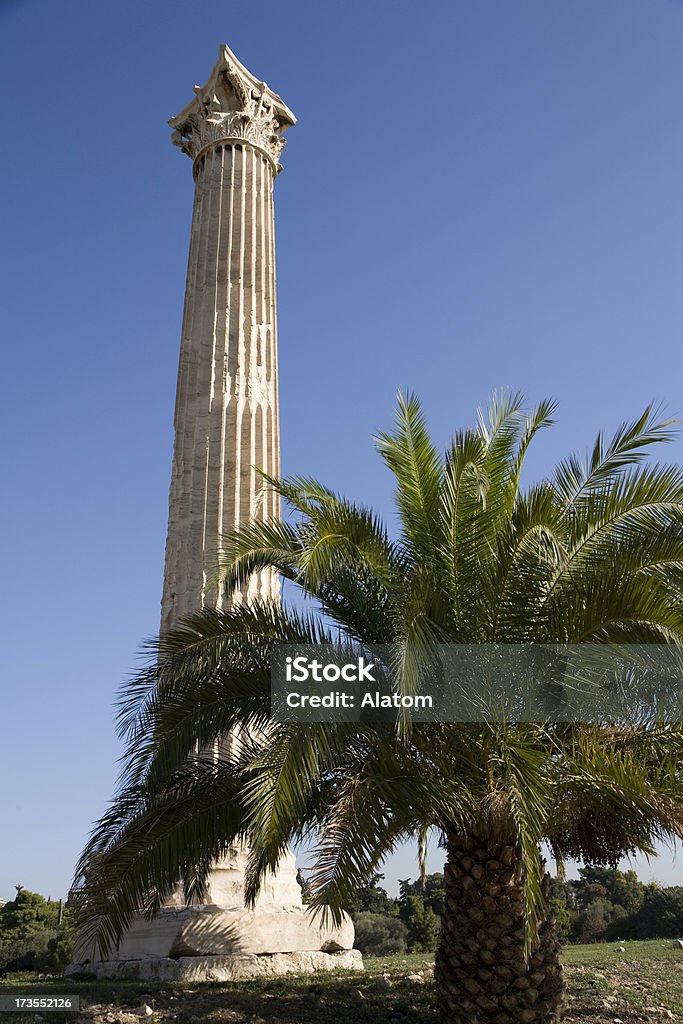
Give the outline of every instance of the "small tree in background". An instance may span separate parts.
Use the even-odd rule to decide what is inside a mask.
[[[630,914],[635,913],[642,905],[644,900],[646,887],[638,878],[634,869],[623,872],[618,870],[613,873],[615,877],[611,891],[611,898],[613,902],[622,907]]]
[[[363,912],[392,917],[398,916],[398,905],[396,900],[390,897],[385,889],[378,884],[385,876],[380,873],[373,874],[368,882],[357,889],[355,896],[349,902],[348,909],[352,916]]]
[[[437,946],[440,932],[440,920],[430,907],[426,906],[419,896],[413,895],[406,897],[401,906],[401,918],[407,928],[408,940],[408,947],[410,952],[434,952]]]
[[[399,918],[367,912],[361,912],[354,915],[355,937],[354,945],[365,955],[381,956],[405,953],[407,949],[407,939],[408,935],[406,926]]]
[[[407,880],[399,880],[399,903],[403,898],[414,895],[419,897],[425,906],[431,909],[437,917],[441,917],[445,898],[444,883],[444,874],[439,872],[424,875],[424,880],[420,879],[414,882]]]
[[[434,873],[414,882],[406,879],[399,881],[400,893],[398,903],[400,917],[406,925],[408,933],[408,948],[410,952],[434,952],[438,943],[444,898],[444,877],[442,873]]]
[[[628,913],[634,913],[642,904],[645,892],[645,886],[638,878],[636,872],[632,870],[625,872],[604,867],[584,866],[579,869],[579,879],[568,883],[573,889],[579,909],[585,910],[592,901],[598,899],[607,899],[613,904],[620,906]]]
[[[29,891],[18,884],[15,899],[0,907],[0,974],[9,972],[38,970],[50,973],[59,973],[70,961],[73,947],[74,935],[70,923],[70,908],[63,907],[61,925],[59,921],[59,903],[46,898],[38,893]]]
[[[576,904],[575,895],[570,883],[553,876],[550,880],[549,894],[551,907],[555,916],[558,939],[564,944],[571,941],[573,933],[573,921],[576,914]]]
[[[32,968],[40,973],[61,975],[67,965],[72,962],[75,937],[75,930],[68,924],[58,930],[56,935],[51,937],[43,950],[36,952]]]
[[[683,887],[679,886],[663,888],[653,883],[645,886],[643,902],[631,920],[628,936],[636,939],[659,938],[678,938],[683,936]]]

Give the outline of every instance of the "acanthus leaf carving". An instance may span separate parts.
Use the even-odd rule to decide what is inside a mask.
[[[206,149],[225,139],[241,139],[259,149],[271,160],[275,169],[279,169],[279,161],[285,142],[280,134],[296,120],[279,97],[271,91],[264,82],[258,82],[237,60],[227,47],[222,47],[219,60],[204,88],[195,87],[195,100],[177,117],[168,122],[174,129],[171,137],[174,144],[194,160]]]

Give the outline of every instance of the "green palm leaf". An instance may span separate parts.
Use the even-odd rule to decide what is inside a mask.
[[[123,690],[117,715],[126,745],[118,796],[97,825],[79,863],[84,923],[104,955],[139,912],[154,912],[182,878],[187,898],[201,896],[212,861],[238,841],[249,850],[245,898],[250,903],[291,842],[306,841],[313,859],[313,903],[318,912],[335,916],[401,840],[414,837],[422,850],[430,830],[440,831],[447,849],[447,898],[436,983],[446,1019],[467,1020],[493,999],[484,980],[492,957],[506,957],[513,943],[524,984],[504,990],[521,1019],[553,1020],[561,985],[540,848],[547,840],[560,864],[569,856],[604,865],[683,833],[683,726],[657,723],[655,713],[617,725],[542,722],[395,724],[273,722],[270,717],[270,663],[275,644],[397,644],[406,688],[410,688],[415,666],[401,645],[602,643],[683,646],[683,470],[646,461],[651,446],[671,439],[671,426],[650,407],[606,441],[601,434],[585,460],[570,455],[549,478],[523,488],[525,458],[538,432],[553,422],[555,404],[546,400],[527,413],[521,395],[502,392],[470,428],[457,432],[444,455],[436,451],[415,395],[399,396],[394,430],[377,437],[378,453],[393,473],[400,534],[394,540],[377,514],[307,477],[263,481],[285,501],[287,519],[249,522],[223,541],[218,574],[225,609],[202,609],[147,645],[148,661]],[[272,569],[313,603],[307,614],[284,602],[230,603],[255,572]],[[483,938],[468,938],[474,921]],[[537,991],[540,962],[546,979]]]

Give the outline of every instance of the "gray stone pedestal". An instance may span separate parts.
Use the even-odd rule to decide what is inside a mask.
[[[64,975],[77,977],[81,974],[93,974],[101,978],[136,980],[200,982],[236,982],[289,974],[313,974],[319,971],[344,970],[363,971],[362,956],[358,950],[350,949],[339,952],[308,951],[263,955],[248,954],[225,956],[195,956],[191,957],[101,961],[93,965],[72,964],[66,970]]]
[[[246,857],[244,851],[235,849],[212,869],[205,904],[185,906],[179,896],[172,905],[165,906],[152,918],[138,917],[106,960],[100,958],[94,945],[78,942],[74,955],[76,961],[66,971],[71,974],[91,973],[104,977],[230,981],[299,971],[304,973],[338,968],[363,969],[360,952],[352,949],[354,934],[352,922],[346,914],[341,925],[326,924],[305,909],[296,877],[295,859],[291,853],[285,855],[276,874],[266,879],[254,909],[246,909],[243,898],[243,882]]]

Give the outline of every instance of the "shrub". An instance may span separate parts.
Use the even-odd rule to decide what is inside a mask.
[[[36,970],[35,963],[36,957],[45,952],[51,938],[56,935],[56,931],[37,928],[29,934],[17,936],[4,937],[0,945],[0,975],[17,972]]]
[[[42,973],[62,975],[65,967],[73,960],[74,934],[71,929],[65,928],[49,939],[44,950],[36,953],[33,969]]]
[[[381,956],[399,953],[405,953],[407,949],[407,930],[405,925],[399,918],[366,912],[362,912],[354,915],[354,923],[356,931],[355,946],[365,955]]]
[[[585,911],[575,919],[575,933],[578,943],[589,943],[609,941],[623,936],[628,927],[628,914],[623,907],[606,899],[600,898],[593,901],[586,907]]]

